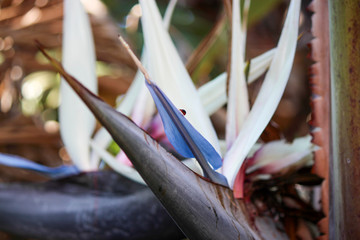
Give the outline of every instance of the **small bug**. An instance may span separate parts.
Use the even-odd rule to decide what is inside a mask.
[[[182,109],[179,109],[181,113],[185,116],[186,114],[186,110]]]

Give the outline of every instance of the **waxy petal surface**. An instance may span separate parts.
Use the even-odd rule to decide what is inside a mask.
[[[145,46],[151,58],[149,65],[149,72],[155,82],[164,92],[167,96],[171,96],[173,103],[180,108],[185,109],[187,113],[187,118],[192,125],[208,140],[218,153],[220,153],[220,149],[217,137],[208,115],[205,110],[201,102],[194,85],[168,33],[163,25],[159,11],[154,0],[140,0],[142,11],[142,23],[145,42]]]
[[[273,141],[263,145],[253,156],[248,162],[249,167],[245,170],[247,174],[258,170],[263,173],[271,174],[284,169],[292,165],[300,164],[301,162],[305,165],[312,160],[312,153],[315,149],[315,145],[311,144],[311,136],[308,136],[297,138],[291,143],[286,143],[285,140]]]
[[[297,0],[292,0],[288,12],[287,16],[274,58],[267,73],[263,84],[253,106],[248,116],[243,125],[242,129],[232,147],[228,152],[224,159],[223,169],[223,173],[227,178],[231,188],[233,185],[237,174],[246,157],[253,145],[254,145],[265,128],[273,115],[281,98],[288,80],[293,63],[296,47],[298,32],[300,5],[301,2]]]
[[[246,21],[240,19],[240,0],[233,0],[232,23],[231,58],[229,85],[227,114],[226,133],[226,138],[227,148],[230,148],[238,135],[250,109],[247,87],[244,70],[245,69],[244,58],[245,53]],[[248,0],[244,2],[248,7]],[[244,13],[248,11],[248,9],[244,9]]]
[[[153,100],[152,102],[151,97],[143,81],[143,76],[141,71],[137,71],[132,83],[129,88],[124,97],[121,101],[117,108],[117,110],[127,116],[131,116],[134,121],[140,126],[143,126],[140,124],[146,124],[153,115],[155,110]],[[109,133],[102,127],[94,136],[93,141],[97,143],[104,150],[110,143],[112,139]],[[171,0],[168,5],[167,9],[166,9],[163,21],[164,28],[168,29],[169,28],[173,12],[177,2],[177,0]],[[141,61],[144,66],[148,68],[149,64],[148,65],[149,58],[145,47],[143,47]],[[98,166],[100,161],[99,155],[94,150],[91,155],[91,161],[93,166]]]
[[[224,72],[212,80],[205,84],[201,86],[198,90],[199,96],[200,94],[201,101],[205,108],[208,114],[211,115],[217,111],[220,108],[226,104],[228,100],[226,90],[227,77],[227,73]],[[271,62],[275,52],[275,49],[272,49],[250,60],[250,66],[249,73],[247,83],[250,84],[256,80],[267,70]]]
[[[93,92],[97,92],[97,80],[95,72],[95,53],[90,23],[87,14],[79,0],[64,0],[64,6],[63,57],[62,62],[65,69],[74,76]],[[60,86],[61,102],[59,110],[60,133],[65,146],[74,164],[81,170],[91,170],[96,169],[89,163],[90,155],[89,142],[95,127],[95,118],[78,97],[71,89],[66,82],[62,81]]]

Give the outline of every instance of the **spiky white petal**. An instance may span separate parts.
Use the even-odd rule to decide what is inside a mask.
[[[154,0],[140,0],[142,11],[142,23],[145,41],[145,46],[151,59],[149,62],[149,72],[152,79],[165,93],[178,108],[186,109],[186,117],[193,126],[213,145],[216,150],[220,153],[218,141],[215,131],[197,93],[196,89],[172,41],[168,33],[163,25],[159,11]]]
[[[256,142],[273,115],[280,101],[289,77],[293,63],[296,47],[298,32],[300,5],[300,1],[296,0],[292,0],[288,12],[286,19],[276,52],[259,93],[249,114],[243,125],[242,129],[232,147],[226,155],[224,161],[223,170],[223,174],[227,177],[230,187],[233,187],[236,176],[248,153],[252,147]]]
[[[93,92],[97,93],[97,80],[95,72],[95,53],[93,40],[90,23],[87,14],[79,0],[64,0],[63,55],[62,63],[66,71],[72,75]],[[79,98],[67,84],[65,81],[62,81],[60,89],[61,100],[61,104],[59,108],[60,128],[61,137],[70,156],[75,165],[81,170],[93,170],[89,160],[89,142],[95,127],[95,118]]]

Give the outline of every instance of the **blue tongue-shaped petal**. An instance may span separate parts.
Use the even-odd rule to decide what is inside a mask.
[[[58,167],[49,167],[41,165],[18,156],[7,154],[0,153],[0,164],[6,166],[24,169],[30,170],[43,174],[52,178],[56,178],[63,177],[71,175],[79,174],[79,170],[74,166],[67,166],[63,165]]]
[[[190,158],[195,157],[203,169],[205,177],[209,177],[212,181],[225,186],[228,186],[226,178],[212,169],[208,164],[209,162],[213,168],[218,170],[222,165],[222,161],[221,157],[207,140],[189,123],[183,115],[160,89],[157,85],[156,85],[146,78],[146,84],[153,98],[164,125],[165,132],[170,142],[179,153],[185,157]]]

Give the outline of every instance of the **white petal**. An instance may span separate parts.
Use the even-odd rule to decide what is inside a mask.
[[[79,0],[64,0],[64,20],[63,43],[63,57],[62,62],[65,69],[67,71],[93,92],[97,93],[97,80],[95,72],[95,54],[93,40],[90,23],[87,15]],[[60,131],[62,139],[69,154],[75,165],[81,170],[92,170],[89,160],[89,141],[95,126],[95,118],[84,104],[68,85],[65,81],[62,81],[60,89],[61,93],[61,104],[59,108],[60,122]]]
[[[99,146],[98,145],[97,143],[92,141],[91,144],[92,149],[109,165],[112,169],[126,177],[138,183],[146,185],[144,181],[137,171],[132,167],[123,164],[119,161],[113,156],[105,150]]]
[[[247,87],[244,71],[245,35],[245,31],[241,31],[240,10],[240,0],[233,0],[232,23],[232,31],[231,62],[229,84],[229,92],[227,113],[226,136],[226,141],[228,149],[230,148],[238,135],[245,119],[249,112],[249,103]]]
[[[147,111],[142,114],[137,113],[135,115],[137,123],[142,122],[143,118],[148,119],[152,114],[155,108],[152,100],[150,95],[144,83],[144,78],[141,72],[138,70],[133,81],[125,95],[116,110],[129,117],[133,112],[135,108],[138,112],[140,107],[144,107]],[[97,143],[100,148],[105,149],[109,145],[112,140],[112,138],[105,128],[99,129],[92,140]],[[96,151],[92,151],[91,156],[91,166],[98,166],[100,161],[100,157]],[[142,55],[142,61],[144,66],[148,66],[146,54],[146,50],[144,48]],[[148,104],[144,105],[146,103],[153,104],[149,106]]]
[[[186,159],[181,162],[193,171],[202,176],[203,176],[203,172],[198,162],[193,158],[189,159]]]
[[[189,121],[214,147],[220,153],[217,137],[208,115],[202,105],[194,85],[168,33],[165,29],[162,23],[160,14],[155,2],[152,0],[140,0],[143,14],[142,17],[142,23],[145,41],[145,45],[148,52],[150,66],[148,70],[152,79],[165,93],[178,108],[186,109],[186,117]]]
[[[243,4],[243,10],[242,15],[243,17],[241,23],[241,33],[242,39],[241,41],[243,45],[242,48],[244,49],[243,54],[243,58],[245,59],[246,42],[247,30],[248,15],[250,7],[250,0],[245,0]]]
[[[144,78],[142,73],[138,70],[131,85],[130,86],[121,102],[116,110],[128,116],[129,116],[135,111],[134,115],[131,117],[135,117],[138,124],[142,122],[145,122],[152,116],[155,109],[154,103],[144,83]],[[111,143],[112,138],[105,128],[101,128],[95,135],[93,141],[97,143],[99,147],[103,149],[107,147]],[[171,18],[176,4],[177,0],[171,0],[166,10],[163,22],[164,26],[166,29],[169,27]],[[100,161],[100,157],[94,150],[91,155],[91,166],[98,166]],[[144,67],[148,68],[148,61],[147,52],[145,47],[143,47],[141,61]],[[141,113],[142,109],[146,112]]]
[[[201,87],[198,90],[199,95],[201,99],[202,103],[205,108],[208,115],[211,115],[223,106],[224,106],[227,101],[226,90],[226,83],[227,75],[226,73],[222,73],[217,77]]]
[[[142,91],[142,89],[147,89],[144,85],[144,78],[141,72],[137,71],[132,83],[126,93],[124,98],[121,102],[117,108],[117,112],[118,111],[128,116],[130,115],[133,110],[133,109],[137,102],[137,100],[139,96]],[[148,66],[146,54],[146,50],[144,49],[142,54],[142,58],[141,59],[144,66]]]
[[[252,83],[268,69],[275,54],[276,50],[276,48],[272,48],[274,49],[269,50],[266,52],[252,59],[251,58],[250,65],[248,80],[248,84]]]
[[[287,143],[283,140],[273,141],[263,145],[253,156],[253,165],[247,168],[246,173],[250,173],[260,168],[272,165],[270,174],[280,170],[298,162],[299,161],[303,160],[307,161],[312,159],[312,151],[316,148],[311,142],[312,137],[309,134],[308,136],[297,138],[291,143]]]
[[[233,187],[235,178],[246,156],[261,134],[273,115],[281,98],[288,80],[292,66],[295,53],[297,40],[299,19],[300,1],[296,0],[292,0],[288,12],[287,16],[275,55],[260,91],[251,111],[248,116],[238,137],[230,150],[225,157],[223,168],[223,174],[227,177],[230,187]]]
[[[211,115],[215,112],[220,108],[226,104],[227,100],[226,85],[227,75],[226,71],[212,80],[200,87],[198,90],[199,96],[200,94],[201,101],[206,110],[209,115]],[[276,49],[274,48],[250,60],[251,61],[248,79],[248,84],[253,82],[261,75],[267,70],[270,65]]]
[[[169,4],[168,5],[165,13],[164,16],[163,21],[164,27],[167,31],[169,28],[170,24],[173,13],[174,10],[177,2],[177,0],[170,0]]]
[[[92,148],[110,167],[115,171],[132,180],[141,184],[147,185],[146,184],[145,182],[142,178],[138,172],[132,167],[123,164],[119,161],[113,156],[105,150],[99,146],[96,142],[92,141],[90,144]],[[186,159],[182,161],[182,162],[189,168],[200,175],[202,175],[202,170],[199,166],[199,165],[195,159]]]

